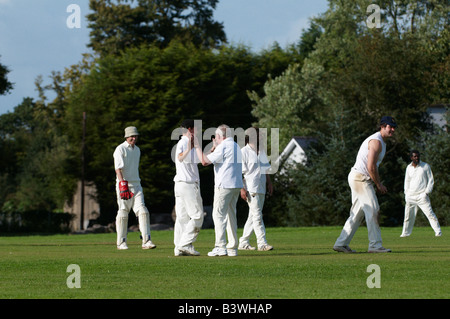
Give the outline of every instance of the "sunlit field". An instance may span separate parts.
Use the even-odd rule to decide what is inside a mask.
[[[373,298],[390,299],[395,298],[446,299],[450,297],[450,252],[449,227],[442,227],[443,237],[436,237],[430,227],[416,227],[409,238],[400,238],[401,228],[382,228],[383,246],[392,249],[392,253],[378,254],[367,253],[367,228],[361,227],[357,232],[350,246],[358,252],[354,254],[337,253],[332,250],[333,243],[341,231],[341,227],[313,227],[309,228],[267,228],[267,239],[275,249],[267,252],[251,251],[239,251],[238,257],[208,257],[206,253],[214,247],[214,231],[210,229],[201,231],[195,247],[202,255],[197,257],[175,257],[173,253],[173,231],[152,231],[152,238],[157,247],[153,250],[141,250],[138,233],[129,233],[128,251],[117,251],[115,244],[115,234],[63,235],[39,236],[0,237],[0,299],[14,299],[117,299],[122,298],[145,299],[334,299],[348,298],[359,299]]]

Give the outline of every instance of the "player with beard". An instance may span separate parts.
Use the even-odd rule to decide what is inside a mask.
[[[420,208],[427,218],[437,237],[441,236],[441,229],[437,218],[431,206],[429,195],[432,192],[434,184],[434,178],[430,166],[426,163],[420,160],[420,152],[414,149],[410,154],[411,162],[407,167],[405,175],[404,185],[405,199],[405,212],[403,230],[400,237],[405,237],[410,236],[413,228],[418,208]]]
[[[338,252],[351,253],[356,252],[349,247],[349,244],[364,217],[367,225],[369,242],[368,252],[373,253],[378,253],[391,252],[391,250],[383,247],[379,222],[379,205],[375,190],[374,185],[381,194],[386,194],[388,190],[381,180],[379,175],[378,168],[384,157],[386,152],[386,141],[393,136],[397,125],[395,119],[389,116],[383,116],[380,122],[380,130],[367,138],[362,144],[357,155],[356,161],[348,176],[348,182],[351,189],[352,197],[352,206],[350,211],[350,215],[346,222],[340,235],[334,245],[333,250]]]

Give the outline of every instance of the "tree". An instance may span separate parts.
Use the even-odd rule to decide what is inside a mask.
[[[348,113],[344,118],[344,125],[336,121],[329,123],[329,130],[335,132],[330,134],[317,133],[317,142],[311,145],[307,152],[307,165],[298,164],[289,168],[286,174],[290,179],[290,187],[293,191],[287,193],[285,200],[285,210],[288,218],[285,222],[290,226],[305,226],[338,225],[343,224],[347,218],[351,200],[347,179],[349,169],[354,163],[355,156],[353,156],[354,150],[358,148],[360,143],[360,135],[355,133],[354,125],[356,121]],[[343,131],[344,136],[340,135]]]
[[[14,108],[14,112],[5,114],[0,117],[1,154],[8,155],[1,159],[3,164],[0,173],[0,177],[8,186],[1,189],[5,193],[0,202],[0,210],[7,211],[19,211],[40,210],[51,211],[55,209],[62,209],[65,201],[73,195],[74,176],[69,159],[67,136],[61,130],[56,128],[56,113],[44,105],[42,101],[35,102],[30,98],[25,98],[22,103]]]
[[[225,123],[235,128],[248,128],[255,119],[251,115],[251,103],[247,95],[247,89],[259,91],[267,76],[262,70],[276,74],[287,67],[291,53],[267,52],[257,55],[245,47],[225,47],[215,51],[198,48],[192,44],[174,40],[164,49],[154,45],[148,45],[127,49],[120,55],[112,55],[96,58],[87,71],[67,70],[63,78],[67,80],[65,87],[65,103],[63,123],[73,154],[78,154],[81,148],[80,121],[82,112],[87,112],[86,155],[87,167],[86,178],[96,184],[103,217],[109,221],[115,216],[116,208],[112,151],[123,139],[123,129],[130,125],[137,126],[140,133],[139,146],[142,150],[140,173],[148,207],[151,211],[170,212],[173,207],[173,187],[174,165],[171,159],[171,149],[177,142],[171,139],[171,132],[179,126],[181,120],[186,117],[202,120],[203,130]],[[202,189],[205,205],[212,204],[213,184],[212,169],[201,169]],[[204,146],[211,142],[205,137]]]
[[[249,97],[254,103],[252,113],[255,117],[259,119],[258,126],[265,128],[279,128],[280,135],[279,140],[280,147],[284,148],[293,136],[298,135],[302,135],[306,136],[313,135],[320,129],[320,123],[322,111],[322,99],[317,91],[317,84],[320,80],[323,69],[322,69],[311,64],[300,69],[300,64],[289,65],[287,70],[281,75],[274,79],[270,78],[264,86],[264,96],[262,97],[256,92],[249,93]]]
[[[7,67],[1,64],[0,65],[0,95],[3,95],[9,92],[12,88],[12,83],[9,82],[7,78],[7,75],[10,71]]]
[[[435,104],[448,104],[449,63],[448,30],[448,7],[442,6],[442,1],[421,1],[417,7],[413,1],[382,1],[383,29],[369,29],[366,24],[366,11],[369,1],[353,1],[331,0],[327,11],[313,20],[322,31],[301,67],[294,74],[292,67],[277,79],[268,81],[265,86],[265,96],[251,95],[255,103],[253,113],[258,119],[258,124],[278,123],[285,141],[294,135],[304,132],[317,136],[319,145],[308,152],[309,164],[305,167],[298,167],[288,170],[289,179],[279,178],[281,188],[287,190],[280,203],[290,214],[289,220],[294,224],[304,224],[341,223],[348,210],[339,191],[349,192],[346,182],[346,177],[363,139],[374,132],[381,116],[389,114],[395,117],[399,124],[395,139],[388,142],[388,151],[380,169],[380,174],[391,192],[379,198],[384,225],[397,225],[403,221],[403,168],[401,164],[408,153],[408,143],[418,143],[422,132],[431,132],[426,110],[429,106]],[[328,215],[334,208],[333,215],[341,218],[334,218]],[[342,160],[335,161],[340,153]],[[399,23],[408,20],[408,25]]]
[[[173,39],[188,41],[199,47],[208,48],[215,48],[226,42],[226,37],[222,24],[213,20],[213,12],[219,0],[106,0],[90,0],[90,9],[94,12],[87,16],[91,30],[91,41],[89,46],[102,55],[109,54],[118,54],[126,48],[137,47],[142,44],[156,44],[162,48],[168,46]]]
[[[448,155],[450,152],[450,143],[449,128],[450,118],[449,105],[447,105],[445,117],[447,124],[443,128],[435,126],[432,132],[420,132],[420,143],[411,143],[410,148],[418,149],[423,154],[422,159],[431,166],[435,182],[434,188],[431,195],[432,206],[442,226],[450,225],[450,177],[449,173],[450,159]]]
[[[317,41],[322,34],[323,32],[322,28],[314,21],[311,21],[308,29],[303,31],[298,44],[298,49],[302,58],[303,59],[307,58],[309,54],[315,50],[315,45]]]

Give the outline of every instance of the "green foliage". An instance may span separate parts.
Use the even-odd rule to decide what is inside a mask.
[[[9,82],[7,78],[7,74],[8,74],[10,70],[5,66],[1,64],[0,65],[0,95],[2,95],[8,93],[13,87],[12,83]]]
[[[103,0],[89,2],[93,12],[88,17],[91,30],[91,44],[96,56],[85,55],[78,64],[65,69],[64,73],[52,72],[50,84],[44,85],[41,76],[35,82],[40,97],[35,101],[27,98],[10,113],[0,115],[0,184],[0,209],[8,212],[38,210],[61,210],[65,201],[70,201],[81,176],[82,116],[87,113],[86,160],[86,179],[96,183],[103,222],[113,221],[117,209],[114,188],[113,150],[122,140],[125,126],[136,125],[140,133],[139,146],[142,151],[140,172],[147,205],[154,212],[171,212],[173,205],[173,177],[175,169],[171,159],[171,151],[176,142],[170,136],[184,118],[202,119],[203,130],[225,123],[235,128],[246,128],[254,124],[264,128],[280,128],[280,152],[294,135],[314,137],[318,143],[307,151],[307,166],[285,168],[286,175],[274,175],[275,193],[266,203],[265,214],[269,225],[310,225],[341,224],[348,214],[350,199],[347,177],[361,142],[377,129],[376,125],[382,115],[393,115],[399,124],[395,138],[388,142],[388,150],[379,173],[390,193],[379,198],[384,225],[397,225],[403,220],[403,180],[410,147],[425,149],[436,178],[435,197],[448,198],[447,132],[433,131],[426,112],[429,105],[450,105],[450,49],[449,8],[444,1],[380,1],[382,29],[369,29],[366,24],[368,0],[349,1],[331,0],[327,11],[313,20],[296,43],[283,50],[277,44],[256,54],[244,46],[227,46],[222,24],[214,22],[212,13],[218,0],[173,1],[137,0]],[[213,173],[211,167],[200,168],[204,205],[212,205]],[[448,201],[442,200],[433,203],[444,224],[448,224]],[[2,84],[8,70],[0,65],[0,95],[12,87]],[[57,95],[51,102],[46,97],[48,90]],[[209,143],[209,137],[205,136],[204,144]]]
[[[80,149],[80,122],[82,111],[87,113],[86,157],[89,164],[86,171],[87,179],[95,182],[98,190],[98,199],[102,207],[102,215],[115,214],[114,174],[112,153],[115,147],[123,141],[123,130],[126,126],[133,125],[137,126],[140,133],[139,146],[142,151],[140,173],[147,205],[153,211],[170,212],[173,206],[173,178],[175,170],[171,157],[171,150],[177,141],[170,140],[172,131],[178,127],[183,118],[193,118],[202,120],[203,129],[226,123],[233,127],[249,127],[254,119],[251,115],[251,105],[246,94],[247,89],[259,90],[266,77],[261,69],[276,73],[287,67],[287,58],[278,60],[270,57],[273,52],[266,52],[261,55],[255,55],[244,47],[228,47],[215,51],[200,49],[191,44],[184,44],[178,41],[174,41],[165,48],[145,45],[127,50],[120,55],[110,55],[96,60],[92,64],[92,68],[66,96],[68,105],[65,111],[65,131],[74,152]],[[205,206],[212,201],[213,184],[212,169],[202,170],[202,188],[204,192]]]
[[[323,31],[321,27],[314,21],[310,21],[310,25],[308,29],[303,31],[298,44],[298,49],[302,58],[303,59],[307,58],[311,52],[315,51],[315,45],[321,35],[322,35]]]
[[[21,211],[39,208],[49,210],[62,209],[65,201],[71,202],[77,180],[81,178],[82,116],[85,111],[87,115],[85,152],[86,166],[85,179],[95,182],[98,191],[97,198],[100,204],[102,223],[113,220],[117,209],[114,187],[115,177],[112,154],[115,147],[123,141],[123,131],[126,126],[136,125],[140,132],[139,145],[142,151],[140,173],[148,207],[155,212],[171,212],[173,205],[173,178],[175,171],[171,158],[171,151],[176,142],[171,139],[171,132],[187,117],[203,120],[203,129],[226,123],[234,127],[248,128],[254,120],[251,114],[251,103],[247,96],[247,90],[260,91],[269,74],[279,75],[297,56],[295,51],[285,51],[277,47],[254,55],[247,47],[224,47],[216,51],[202,49],[179,41],[174,41],[166,47],[146,45],[126,50],[118,55],[113,54],[95,58],[86,54],[80,63],[69,68],[62,74],[53,72],[51,85],[43,85],[42,77],[35,80],[40,97],[38,101],[27,99],[10,113],[0,116],[1,128],[1,149],[10,153],[0,152],[6,166],[1,167],[0,178],[7,186],[2,188],[1,207],[8,211]],[[209,168],[201,168],[202,188],[205,205],[211,205],[213,192],[213,171]],[[48,103],[46,96],[48,90],[56,93],[56,98]]]
[[[419,148],[422,155],[421,159],[429,164],[432,170],[435,183],[433,191],[430,197],[433,209],[438,218],[441,225],[450,225],[450,177],[448,173],[448,170],[450,166],[450,160],[448,154],[450,154],[450,145],[449,128],[448,124],[444,128],[436,127],[431,134],[420,133],[421,141],[420,145],[412,145],[412,148]],[[450,124],[450,113],[447,108],[446,121]]]
[[[5,164],[0,171],[0,177],[8,186],[2,188],[3,195],[0,201],[0,210],[7,211],[13,211],[44,210],[51,211],[57,208],[62,208],[65,200],[73,194],[75,178],[71,165],[69,145],[67,143],[67,136],[61,133],[62,127],[58,127],[58,113],[49,106],[45,106],[42,102],[35,103],[29,98],[25,98],[22,103],[15,108],[13,113],[7,113],[0,116],[2,143],[2,152]]]
[[[4,212],[0,212],[0,233],[5,234],[15,234],[32,233],[45,234],[68,233],[70,230],[70,223],[73,217],[70,213],[64,213],[44,211],[24,211],[20,212],[14,211],[6,211]]]
[[[282,172],[275,177],[274,188],[278,194],[283,194],[281,199],[274,198],[276,203],[269,203],[272,199],[268,199],[266,208],[268,216],[272,216],[272,212],[282,211],[284,216],[278,223],[286,226],[331,225],[338,225],[347,219],[351,197],[347,180],[348,168],[353,166],[355,155],[353,150],[358,148],[362,138],[354,131],[354,123],[349,116],[344,119],[344,127],[339,128],[340,123],[334,122],[329,124],[329,130],[335,132],[329,136],[322,134],[317,135],[317,142],[310,145],[307,151],[307,165],[298,164],[284,165]],[[277,205],[282,207],[273,207]]]
[[[380,169],[381,178],[389,191],[387,195],[379,197],[383,225],[399,225],[403,220],[403,182],[410,144],[418,144],[431,132],[427,108],[435,104],[448,105],[449,64],[448,25],[441,22],[448,20],[448,7],[441,6],[439,1],[414,3],[410,2],[382,2],[383,29],[369,29],[366,25],[366,9],[370,1],[330,1],[329,9],[313,21],[309,33],[314,34],[313,30],[324,30],[316,38],[313,48],[301,66],[292,66],[279,77],[268,81],[264,88],[264,96],[253,93],[249,96],[254,103],[253,113],[262,127],[280,127],[280,147],[284,147],[293,136],[304,135],[316,137],[320,145],[307,151],[308,162],[306,166],[286,168],[287,178],[281,177],[275,178],[276,186],[283,195],[265,208],[268,215],[277,214],[280,207],[289,213],[278,221],[282,224],[293,225],[319,225],[342,224],[348,214],[350,203],[350,192],[347,183],[347,175],[353,165],[359,146],[365,138],[376,130],[379,119],[384,115],[394,116],[399,124],[394,139],[388,141],[388,150]],[[448,166],[441,168],[448,176]],[[445,181],[441,187],[448,187]],[[441,151],[433,150],[436,155]]]
[[[161,47],[167,47],[172,40],[177,39],[193,43],[198,47],[211,48],[217,47],[227,40],[223,29],[223,25],[213,20],[213,12],[219,0],[180,0],[176,1],[156,0],[90,0],[90,9],[94,12],[87,16],[91,30],[91,41],[89,46],[102,55],[111,54],[118,54],[127,48],[138,47],[143,44],[155,44]]]
[[[316,91],[316,84],[320,80],[322,69],[305,66],[302,70],[298,64],[290,65],[282,75],[274,79],[269,79],[264,86],[264,90],[265,96],[261,98],[256,92],[249,93],[249,97],[255,104],[252,113],[255,117],[259,119],[259,126],[265,128],[280,128],[280,133],[279,141],[282,148],[286,146],[292,136],[299,135],[310,135],[318,129],[317,124],[320,120],[322,103]]]

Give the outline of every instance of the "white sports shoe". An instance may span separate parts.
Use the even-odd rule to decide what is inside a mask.
[[[177,248],[175,246],[174,251],[174,256],[178,257],[179,256],[185,256],[186,254],[182,252]]]
[[[151,239],[150,241],[149,239],[146,243],[142,244],[142,249],[152,249],[156,248],[156,245],[152,243]]]
[[[194,249],[193,245],[191,244],[184,246],[179,248],[178,250],[182,253],[186,255],[193,256],[200,256],[200,253]]]
[[[273,250],[273,246],[266,244],[262,244],[264,245],[258,246],[258,251],[268,251]]]
[[[125,241],[124,241],[119,245],[118,244],[117,249],[120,250],[128,250],[128,247]]]
[[[227,249],[226,252],[227,250],[227,255],[230,257],[234,257],[238,255],[238,249]]]
[[[240,244],[238,248],[238,250],[255,250],[257,249],[249,244]]]
[[[214,257],[215,256],[227,256],[227,249],[223,248],[216,247],[210,252],[208,252],[208,256]]]

